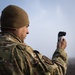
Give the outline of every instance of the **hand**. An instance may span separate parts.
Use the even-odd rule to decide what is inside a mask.
[[[66,48],[67,44],[66,40],[64,39],[63,39],[57,43],[57,49],[61,49],[64,50]]]

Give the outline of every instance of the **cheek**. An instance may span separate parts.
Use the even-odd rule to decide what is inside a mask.
[[[26,31],[25,28],[22,32],[24,37],[26,36]]]

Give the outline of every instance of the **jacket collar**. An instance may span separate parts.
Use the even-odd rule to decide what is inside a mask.
[[[9,40],[16,43],[23,43],[19,38],[12,33],[8,32],[4,32],[2,35],[2,37],[5,37],[7,41],[8,40]],[[0,34],[1,36],[1,32]]]

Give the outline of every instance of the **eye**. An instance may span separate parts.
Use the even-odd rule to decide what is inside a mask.
[[[28,25],[25,26],[28,27],[29,27],[29,23]]]

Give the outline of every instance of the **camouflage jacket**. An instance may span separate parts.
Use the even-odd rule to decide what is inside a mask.
[[[55,51],[53,55],[52,60],[51,60],[47,57],[38,52],[39,51],[34,50],[29,46],[24,43],[22,43],[20,39],[14,36],[13,34],[9,33],[5,33],[4,35],[0,35],[0,75],[65,75],[67,68],[67,61],[68,61],[66,52],[64,51],[66,50],[60,50],[62,49],[56,50]]]

